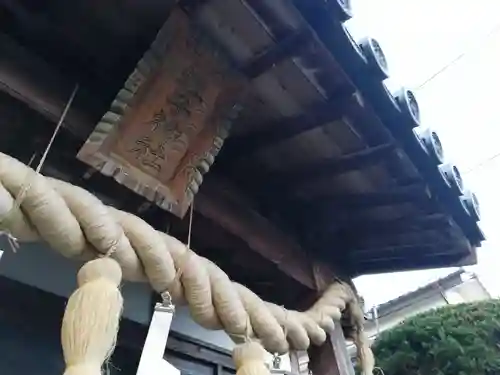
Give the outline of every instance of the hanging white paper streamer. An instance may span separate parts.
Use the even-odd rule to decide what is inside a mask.
[[[137,372],[137,375],[180,375],[180,371],[164,359],[165,350],[175,309],[173,305],[167,305],[159,303],[156,304],[140,360]]]

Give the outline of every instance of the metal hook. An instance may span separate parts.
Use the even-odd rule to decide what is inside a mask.
[[[274,369],[279,369],[281,365],[281,357],[276,353],[274,353],[273,356],[272,365]]]
[[[164,291],[166,292],[161,293],[162,303],[161,302],[161,307],[165,309],[169,309],[173,314],[175,311],[175,306],[173,303],[173,301],[171,295],[168,291]],[[155,306],[155,310],[157,307],[159,306]]]

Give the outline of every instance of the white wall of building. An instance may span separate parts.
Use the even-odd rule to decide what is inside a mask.
[[[407,305],[387,315],[378,317],[378,324],[373,321],[366,322],[365,329],[369,338],[373,342],[378,334],[395,326],[407,319],[418,314],[450,304],[455,304],[485,300],[491,298],[490,294],[476,277],[468,278],[466,273],[462,283],[446,290],[441,290],[437,288],[431,292],[428,291],[421,295],[415,297],[414,301],[409,301]],[[355,349],[353,345],[349,345],[348,349],[351,356],[355,355]]]
[[[381,317],[378,320],[378,331],[381,332],[395,326],[404,320],[410,317],[429,310],[435,308],[441,307],[447,304],[445,300],[439,294],[418,304],[409,306],[387,316]],[[370,321],[364,326],[369,337],[376,336],[377,332],[377,326],[374,322]]]
[[[427,292],[424,299],[423,297],[416,298],[414,302],[388,315],[379,317],[378,322],[378,331],[381,332],[391,328],[408,318],[432,309],[438,308],[450,304],[454,304],[484,300],[490,298],[489,294],[477,278],[469,278],[465,278],[462,283],[446,290],[441,290],[437,289],[431,293]],[[377,334],[377,325],[372,321],[368,321],[365,327],[369,336],[373,336]]]

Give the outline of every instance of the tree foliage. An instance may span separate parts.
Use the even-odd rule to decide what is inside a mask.
[[[405,321],[396,327],[381,334],[375,343],[373,348],[378,366],[388,375],[500,375],[500,301],[492,300],[485,302],[449,306],[420,314]]]

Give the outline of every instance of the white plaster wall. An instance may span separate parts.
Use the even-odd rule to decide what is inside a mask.
[[[456,304],[460,303],[478,301],[490,298],[489,294],[483,286],[479,283],[477,279],[472,278],[444,292],[446,299],[437,292],[431,297],[400,310],[388,316],[379,318],[379,331],[381,332],[396,325],[405,319],[423,312],[450,304]],[[376,334],[376,328],[374,323],[370,321],[366,324],[366,328],[369,335]]]
[[[387,316],[379,318],[378,331],[379,333],[395,326],[404,320],[423,312],[450,304],[454,304],[484,300],[491,298],[491,296],[481,283],[476,278],[472,278],[452,288],[444,291],[445,298],[436,291],[435,294],[428,298],[420,301]],[[377,334],[377,327],[373,321],[370,321],[365,324],[365,328],[368,335],[373,341]],[[350,355],[354,355],[355,349],[351,344],[349,350]]]
[[[442,296],[438,294],[421,302],[417,304],[413,304],[396,312],[385,317],[380,317],[378,327],[380,332],[384,331],[391,328],[395,326],[404,320],[408,318],[432,309],[440,307],[446,305],[446,302]],[[371,321],[366,325],[366,331],[369,336],[376,335],[377,331],[375,324]]]
[[[479,281],[477,278],[472,278],[465,281],[461,284],[457,286],[450,291],[451,293],[458,294],[460,297],[459,302],[469,302],[485,300],[491,298],[491,296],[485,288]],[[454,303],[451,300],[450,303]],[[448,292],[447,295],[448,298]]]
[[[79,264],[64,258],[44,245],[40,244],[25,244],[14,254],[3,237],[0,241],[0,250],[4,250],[4,254],[0,259],[0,274],[7,277],[63,297],[68,297],[76,288],[76,274]],[[231,349],[234,345],[229,337],[222,331],[208,331],[197,324],[190,318],[189,313],[185,307],[178,307],[172,325],[172,329],[177,332],[212,344],[225,349]],[[150,289],[147,284],[127,283],[122,288],[125,302],[124,311],[124,317],[145,325],[149,324],[150,304]]]

